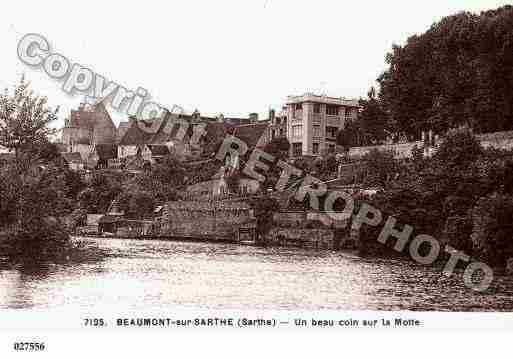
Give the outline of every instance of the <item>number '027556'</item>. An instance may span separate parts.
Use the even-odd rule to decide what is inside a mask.
[[[17,351],[44,351],[46,348],[45,343],[35,342],[18,342],[14,343],[14,350]]]

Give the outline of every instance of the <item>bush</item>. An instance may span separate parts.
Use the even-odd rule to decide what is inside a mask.
[[[505,267],[508,259],[513,256],[513,196],[498,194],[492,194],[479,200],[472,212],[473,227],[471,238],[475,255],[484,260],[490,265]]]

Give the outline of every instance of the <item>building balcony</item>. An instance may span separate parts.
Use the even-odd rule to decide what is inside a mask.
[[[344,122],[343,117],[339,116],[335,116],[327,115],[326,118],[326,125],[329,126],[336,127],[338,128],[342,126]]]
[[[292,120],[298,120],[296,119],[302,120],[303,116],[303,111],[301,110],[297,110],[293,112],[293,116]]]

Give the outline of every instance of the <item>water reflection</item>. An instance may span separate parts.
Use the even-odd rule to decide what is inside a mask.
[[[442,277],[439,269],[419,266],[405,261],[361,258],[349,253],[279,248],[262,248],[223,244],[112,240],[88,240],[106,253],[104,261],[79,264],[44,265],[40,267],[22,266],[10,268],[0,264],[0,308],[43,308],[69,306],[84,308],[107,306],[140,309],[152,308],[166,310],[179,307],[227,309],[314,309],[376,310],[501,311],[513,311],[513,279],[499,276],[491,290],[483,294],[473,292],[464,286],[460,276]]]

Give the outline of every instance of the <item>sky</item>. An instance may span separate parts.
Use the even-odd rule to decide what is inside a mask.
[[[52,79],[41,69],[34,69],[21,62],[17,55],[17,44],[26,33],[38,33],[48,39],[53,51],[66,56],[71,62],[80,64],[131,90],[143,87],[151,94],[152,100],[166,107],[181,106],[188,112],[198,109],[204,115],[246,116],[255,111],[264,119],[270,107],[281,108],[288,95],[299,95],[308,91],[336,97],[356,98],[364,96],[386,66],[384,59],[393,44],[403,44],[409,36],[424,32],[435,22],[446,16],[462,11],[478,12],[506,5],[508,1],[476,0],[415,1],[269,0],[243,0],[104,1],[89,0],[81,2],[61,1],[19,1],[9,1],[2,5],[3,20],[0,24],[0,42],[2,46],[0,88],[12,87],[24,73],[35,92],[47,96],[51,106],[60,106],[58,126],[83,99],[83,95],[70,96],[62,91],[62,82]],[[127,118],[125,113],[110,110],[116,123]]]

